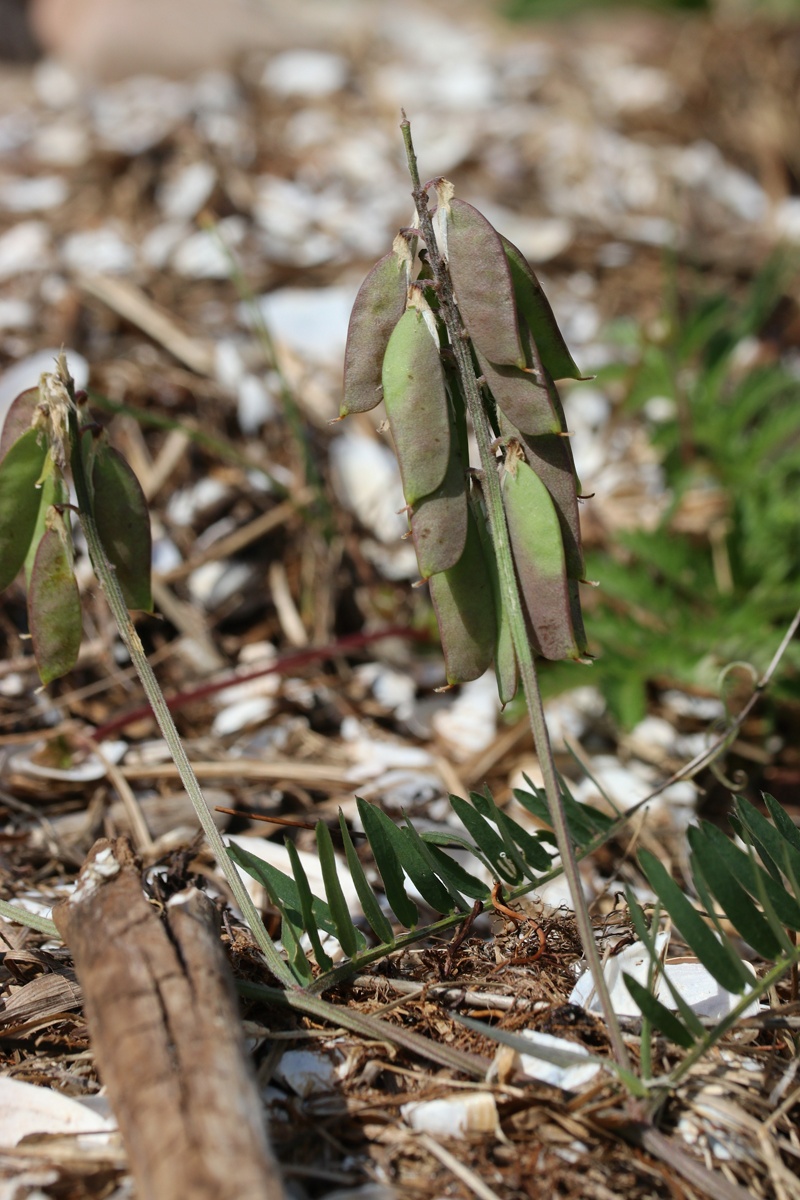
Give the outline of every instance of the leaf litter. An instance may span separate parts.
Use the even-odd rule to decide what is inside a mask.
[[[245,56],[239,67],[186,80],[127,81],[59,93],[44,65],[20,84],[24,102],[3,115],[5,189],[0,194],[0,393],[9,401],[50,365],[34,355],[64,343],[74,375],[81,368],[153,507],[159,619],[139,623],[213,803],[238,813],[333,821],[340,806],[356,830],[355,792],[378,798],[389,813],[446,823],[447,796],[487,782],[501,805],[531,755],[523,722],[507,724],[476,688],[474,712],[433,692],[444,679],[426,600],[407,586],[416,569],[383,500],[400,479],[383,456],[386,485],[366,496],[356,437],[381,457],[387,440],[368,416],[342,431],[335,427],[348,304],[364,268],[409,214],[395,146],[397,109],[409,93],[429,97],[416,132],[432,168],[454,175],[537,264],[578,361],[603,362],[602,322],[619,314],[659,317],[663,245],[732,288],[759,269],[777,233],[798,238],[792,199],[775,180],[798,164],[786,106],[796,84],[766,25],[744,38],[714,21],[652,25],[638,18],[620,44],[598,29],[578,39],[548,30],[506,33],[472,13],[469,35],[440,16],[411,9],[401,22],[382,16],[371,44],[300,64],[279,54]],[[607,1077],[572,1095],[519,1075],[516,1055],[456,1021],[457,1013],[603,1052],[603,1024],[570,1000],[580,947],[567,909],[522,906],[523,924],[487,918],[462,940],[397,952],[336,992],[336,1001],[483,1059],[486,1079],[476,1090],[490,1127],[453,1144],[433,1123],[416,1133],[405,1113],[463,1111],[477,1085],[388,1041],[375,1044],[248,1001],[245,1025],[285,1175],[299,1195],[702,1195],[665,1160],[617,1140]],[[193,837],[194,820],[169,766],[146,750],[153,731],[103,606],[91,588],[83,597],[87,640],[69,679],[37,694],[20,589],[4,600],[0,673],[4,895],[45,913],[69,884],[96,835],[129,830],[139,841],[154,898],[185,877],[220,892],[220,877]],[[783,1032],[757,1015],[689,1075],[666,1112],[663,1129],[754,1196],[797,1196],[797,1096],[788,1008]],[[3,1076],[78,1100],[100,1090],[71,965],[47,938],[4,922]],[[656,682],[647,726],[619,736],[597,699],[559,700],[559,722],[589,761],[603,790],[624,807],[677,768],[717,714],[701,708],[710,699]],[[581,510],[585,541],[607,544],[618,530],[655,523],[668,501],[647,438],[631,419],[600,404],[574,448],[585,489],[600,495]],[[126,1171],[118,1149],[103,1159],[58,1151],[45,1141],[0,1149],[0,1172],[19,1186],[90,1196],[122,1193]],[[615,909],[619,880],[641,884],[618,845],[604,848],[584,875],[610,948],[629,936]],[[641,842],[682,866],[684,818],[662,803],[635,832]],[[260,981],[257,953],[233,917],[224,936],[238,978]],[[104,730],[130,711],[117,770],[100,773],[86,730],[108,751]],[[740,734],[741,760],[768,771],[776,761],[755,721]],[[270,685],[239,708],[218,688],[263,670]],[[755,95],[775,116],[767,144],[737,117]],[[285,1061],[297,1049],[325,1064],[310,1091]],[[252,843],[265,828],[247,817],[218,814],[220,824]],[[575,781],[580,777],[564,741],[558,766]],[[634,1014],[625,1028],[635,1055],[640,1027]],[[394,692],[386,680],[394,671],[414,685]],[[315,854],[311,833],[299,829],[297,847]],[[144,817],[145,838],[130,816],[130,798]],[[264,565],[282,563],[283,587]]]

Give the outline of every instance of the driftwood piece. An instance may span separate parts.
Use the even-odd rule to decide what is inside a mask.
[[[220,941],[218,915],[209,900],[194,888],[170,900],[163,919],[142,893],[140,868],[126,839],[98,840],[81,872],[74,894],[55,908],[53,918],[72,955],[85,999],[85,1012],[97,1064],[124,1141],[139,1200],[282,1200],[284,1190],[266,1135],[261,1101],[245,1054],[235,989]]]

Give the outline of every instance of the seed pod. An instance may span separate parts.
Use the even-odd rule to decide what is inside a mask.
[[[518,671],[508,611],[499,577],[496,557],[487,522],[480,504],[476,503],[473,508],[490,579],[497,617],[497,629],[494,661],[499,697],[503,706],[510,702],[516,694],[518,683]]]
[[[80,598],[73,571],[70,534],[64,519],[56,508],[48,511],[48,527],[40,540],[31,571],[28,592],[28,617],[35,658],[42,682],[46,684],[70,671],[77,660],[82,631]]]
[[[460,315],[474,345],[489,361],[496,364],[525,368],[525,355],[519,332],[516,302],[509,265],[500,236],[486,218],[471,205],[461,200],[453,199],[439,206],[445,210],[446,224],[446,254]]]
[[[382,363],[390,334],[404,312],[407,295],[407,267],[410,255],[405,242],[400,238],[391,252],[379,260],[365,278],[356,297],[350,318],[345,353],[343,399],[340,416],[372,410],[381,400]]]
[[[103,547],[116,573],[127,608],[152,612],[151,577],[152,540],[147,503],[137,478],[123,457],[102,438],[95,440],[92,471],[93,515]]]
[[[0,463],[0,591],[8,587],[23,566],[34,536],[41,505],[41,490],[37,486],[44,470],[48,448],[36,429],[29,428],[13,442]]]
[[[40,398],[38,386],[26,390],[17,396],[8,409],[0,437],[0,461],[4,457],[14,442],[32,426]]]
[[[568,577],[581,580],[586,574],[582,547],[575,472],[568,438],[558,435],[536,438],[522,437],[522,447],[526,461],[547,488],[555,507],[561,527]]]
[[[468,506],[464,467],[455,431],[451,430],[450,461],[442,484],[435,492],[423,497],[413,506],[410,516],[411,529],[421,576],[425,579],[439,572],[447,570],[455,565],[462,555],[466,541],[468,522]]]
[[[503,485],[503,497],[512,549],[523,598],[530,620],[535,648],[543,657],[553,660],[582,658],[572,622],[570,598],[561,528],[555,507],[545,484],[511,446],[507,457]]]
[[[568,349],[549,303],[535,274],[520,250],[501,235],[501,240],[510,268],[519,319],[529,327],[538,348],[542,363],[553,379],[569,378],[578,379],[583,378]]]
[[[518,441],[526,461],[547,488],[555,507],[561,527],[568,577],[581,580],[585,574],[577,496],[577,485],[569,439],[561,435],[548,435],[534,438],[526,437],[513,427],[501,414],[499,422],[502,436]]]
[[[450,461],[451,426],[444,376],[438,346],[429,329],[422,311],[416,307],[406,310],[397,323],[390,337],[383,363],[383,388],[385,405],[393,437],[407,504],[412,507],[423,497],[435,492],[442,484]]]
[[[515,427],[525,434],[540,435],[557,433],[560,429],[559,417],[554,408],[547,388],[537,382],[531,369],[521,370],[517,367],[496,366],[477,350],[477,357],[481,373],[495,402]]]
[[[68,506],[70,498],[68,485],[60,474],[54,470],[48,468],[50,464],[47,459],[38,491],[39,499],[39,509],[33,534],[25,561],[26,578],[29,580],[36,552],[40,541],[47,527],[48,514],[52,506]]]
[[[491,664],[494,652],[497,628],[494,602],[489,574],[474,516],[470,510],[465,549],[457,564],[448,570],[432,576],[429,581],[430,591],[437,618],[445,664],[447,682],[452,685],[467,682],[482,675]]]

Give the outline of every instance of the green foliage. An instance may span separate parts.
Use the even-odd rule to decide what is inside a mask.
[[[489,793],[471,793],[469,801],[451,795],[452,808],[467,833],[417,832],[407,817],[401,828],[377,807],[359,799],[359,812],[388,902],[398,918],[399,932],[392,929],[356,852],[341,813],[339,821],[349,869],[377,944],[370,947],[347,909],[337,875],[330,832],[321,821],[316,828],[327,900],[311,895],[297,852],[287,839],[294,877],[282,873],[239,846],[229,848],[231,859],[264,885],[281,918],[284,952],[298,981],[319,993],[395,949],[438,934],[462,921],[470,910],[469,900],[490,901],[490,889],[446,852],[468,850],[515,899],[555,876],[553,839],[547,828],[533,834],[497,806]],[[642,849],[638,862],[659,903],[693,954],[720,986],[739,998],[731,1014],[707,1028],[662,969],[656,938],[658,915],[650,926],[629,888],[626,892],[633,928],[649,953],[651,966],[647,986],[623,973],[625,984],[644,1015],[646,1039],[653,1028],[686,1052],[668,1080],[672,1084],[733,1025],[738,1016],[800,962],[800,949],[792,936],[800,930],[800,833],[773,797],[764,797],[769,817],[738,796],[733,819],[745,849],[706,822],[690,832],[690,873],[702,908],[696,907],[654,854]],[[596,809],[576,803],[562,783],[562,795],[571,837],[580,855],[613,837],[626,818],[614,821]],[[544,792],[533,786],[515,791],[518,802],[544,824],[549,820]],[[769,964],[760,980],[745,963],[736,940],[722,927],[727,923]],[[408,892],[409,882],[441,919],[425,924]],[[336,936],[346,957],[334,967],[325,934]],[[484,1035],[509,1044],[507,1033],[473,1022]],[[649,1044],[642,1058],[642,1079],[647,1089],[651,1063]],[[633,1093],[641,1092],[642,1082],[622,1074],[618,1065],[613,1067]],[[304,934],[318,969],[315,979],[303,943]],[[668,1008],[657,992],[663,982],[674,1006]],[[539,1052],[527,1043],[516,1048],[535,1055]]]
[[[378,807],[358,798],[359,814],[387,901],[402,932],[396,934],[355,850],[342,813],[339,820],[347,867],[377,946],[369,947],[347,908],[336,869],[330,832],[322,821],[317,823],[316,832],[326,898],[314,897],[292,842],[286,839],[293,875],[285,874],[237,844],[227,850],[232,860],[265,887],[271,903],[281,916],[284,951],[299,982],[309,982],[309,964],[300,948],[304,933],[320,972],[313,985],[318,992],[403,944],[426,938],[465,919],[474,900],[489,902],[491,890],[446,850],[466,851],[481,862],[491,876],[504,884],[513,898],[522,895],[561,872],[553,863],[555,852],[552,835],[546,830],[532,834],[497,806],[489,793],[472,793],[469,801],[451,795],[451,803],[468,836],[447,832],[418,832],[407,817],[401,828]],[[586,850],[599,832],[611,829],[610,819],[591,807],[572,802],[569,811],[575,816],[572,832],[578,852]],[[546,800],[538,788],[529,793],[519,789],[514,795],[534,814],[546,813]],[[420,924],[420,911],[409,893],[409,882],[431,911],[443,918],[435,923]],[[321,935],[330,935],[338,939],[346,959],[334,969]]]
[[[691,876],[706,915],[704,919],[654,856],[643,849],[638,858],[648,882],[690,949],[715,980],[725,989],[741,997],[732,1014],[710,1031],[698,1032],[696,1017],[685,1007],[666,976],[665,981],[679,1006],[677,1014],[666,1009],[649,990],[624,975],[627,987],[649,1021],[666,1036],[692,1052],[675,1074],[676,1079],[699,1055],[706,1052],[732,1024],[737,1015],[800,963],[800,949],[794,937],[800,927],[800,890],[798,886],[800,859],[800,834],[773,796],[764,797],[771,821],[744,798],[736,797],[734,823],[745,846],[744,850],[715,827],[705,822],[689,831]],[[728,922],[770,967],[760,980],[745,966],[738,945],[722,926]],[[654,955],[653,937],[641,928],[641,913],[636,918],[637,932]],[[637,908],[629,894],[632,916]]]
[[[672,323],[666,336],[652,340],[630,325],[616,330],[627,361],[601,370],[599,381],[622,389],[628,411],[647,413],[647,400],[666,396],[675,410],[668,420],[650,423],[650,435],[662,462],[671,503],[656,531],[620,533],[610,553],[588,555],[587,575],[600,581],[591,612],[591,645],[598,653],[594,674],[618,721],[629,727],[645,714],[647,680],[660,678],[715,687],[720,668],[733,660],[748,660],[760,675],[773,653],[777,631],[787,626],[795,611],[800,587],[800,546],[797,499],[800,488],[800,423],[798,419],[798,382],[782,364],[773,362],[742,369],[737,362],[737,348],[761,329],[781,290],[775,270],[767,270],[744,302],[712,296]],[[706,528],[691,533],[675,518],[683,499],[689,495],[712,508]],[[784,673],[776,694],[800,696],[800,642],[788,648],[787,661],[796,671]],[[561,674],[550,686],[574,680]]]

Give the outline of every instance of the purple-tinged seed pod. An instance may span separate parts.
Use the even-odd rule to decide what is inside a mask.
[[[92,451],[93,460],[91,474],[93,497],[93,514],[101,543],[114,568],[127,608],[152,612],[151,573],[152,543],[149,513],[146,499],[136,476],[124,458],[101,437],[95,441]]]
[[[414,307],[406,310],[397,323],[390,337],[384,358],[382,375],[384,400],[400,469],[406,503],[412,506],[441,487],[450,462],[451,424],[444,375],[438,346],[426,320],[432,315]]]
[[[466,543],[468,520],[468,505],[465,472],[455,432],[451,430],[450,461],[443,482],[437,490],[416,502],[410,513],[410,524],[421,577],[426,579],[435,574],[453,567],[461,557]]]
[[[395,239],[395,248],[376,263],[364,280],[357,294],[350,317],[345,353],[343,395],[340,416],[369,411],[381,402],[382,362],[391,333],[406,308],[410,252],[403,238]]]
[[[5,456],[12,444],[32,426],[40,400],[40,394],[38,386],[25,390],[16,397],[8,409],[0,436],[0,461]]]
[[[430,591],[437,619],[445,664],[447,683],[453,685],[468,682],[482,675],[492,663],[497,633],[497,621],[490,577],[474,516],[470,510],[465,548],[461,557],[454,567],[432,576],[429,581]]]
[[[446,256],[460,315],[475,348],[494,364],[524,368],[526,364],[518,323],[516,302],[510,269],[500,236],[487,219],[470,204],[454,198],[439,206],[445,209],[446,223]]]
[[[553,406],[548,388],[536,381],[531,367],[521,370],[517,367],[496,366],[477,350],[476,353],[481,373],[496,404],[515,427],[525,434],[538,435],[558,433],[561,427],[558,415]]]
[[[569,578],[568,583],[568,589],[572,622],[576,643],[582,657],[590,657],[588,650],[588,641],[585,630],[580,597],[580,581]]]
[[[0,462],[0,592],[11,584],[24,564],[36,532],[42,501],[42,491],[37,485],[44,469],[47,455],[47,446],[37,430],[29,427],[10,446]]]
[[[507,518],[513,557],[523,599],[529,617],[535,649],[545,658],[557,661],[565,659],[579,660],[582,656],[573,627],[570,594],[560,522],[550,494],[542,481],[523,459],[513,443],[509,448],[503,480],[503,502]]]
[[[476,521],[491,583],[497,618],[497,630],[494,660],[495,671],[500,702],[504,706],[514,698],[518,685],[518,667],[509,617],[498,570],[497,560],[487,522],[481,503],[475,499],[472,510]]]
[[[577,484],[571,450],[568,437],[559,434],[536,437],[526,437],[500,413],[499,424],[502,437],[515,439],[520,445],[525,460],[545,485],[553,502],[560,523],[568,576],[575,579],[583,579],[585,574],[577,496]]]
[[[52,507],[48,514],[48,525],[38,545],[30,575],[27,600],[29,627],[38,670],[44,685],[68,673],[77,661],[82,633],[81,603],[72,565],[70,535],[63,517]]]
[[[532,333],[544,366],[553,379],[571,378],[578,379],[583,378],[569,351],[549,303],[534,272],[520,250],[500,234],[510,269],[520,324],[525,323]]]

